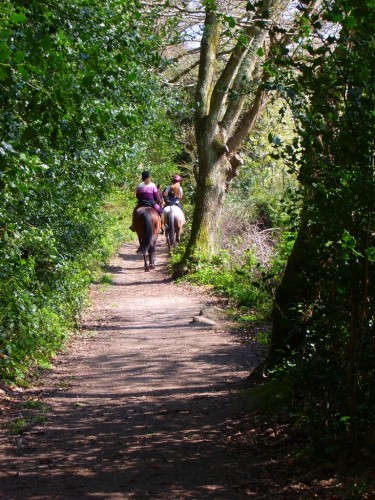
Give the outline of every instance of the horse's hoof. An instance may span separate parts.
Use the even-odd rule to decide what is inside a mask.
[[[150,269],[155,269],[156,266],[152,264],[150,265]]]

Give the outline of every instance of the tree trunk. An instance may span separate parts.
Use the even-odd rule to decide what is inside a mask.
[[[221,156],[207,166],[209,171],[204,177],[203,175],[197,187],[197,200],[194,211],[191,235],[187,249],[187,254],[193,259],[196,257],[203,258],[208,257],[217,251],[219,241],[221,216],[223,206],[225,198],[225,189],[226,181],[225,177],[226,165],[228,161],[225,157]]]
[[[232,169],[228,156],[228,150],[223,139],[220,125],[212,134],[210,127],[206,126],[207,121],[203,120],[200,127],[196,128],[196,136],[198,148],[198,163],[197,186],[196,202],[194,210],[190,239],[183,258],[175,272],[175,276],[183,274],[185,269],[193,267],[198,260],[211,257],[218,248],[220,238],[221,214]]]
[[[257,5],[256,11],[244,9],[243,18],[247,20],[237,41],[233,46],[230,57],[222,69],[218,72],[218,47],[223,25],[223,16],[218,13],[213,3],[211,7],[207,4],[204,28],[201,43],[199,71],[195,99],[195,131],[198,155],[197,184],[197,192],[190,239],[184,255],[175,272],[175,276],[187,273],[197,260],[214,254],[218,245],[220,233],[220,218],[227,190],[232,179],[237,175],[238,169],[243,163],[237,152],[252,131],[265,108],[269,98],[269,92],[265,87],[265,82],[268,78],[267,73],[261,69],[263,65],[262,55],[266,46],[270,46],[270,32],[289,2],[285,0],[265,0]],[[282,46],[289,43],[293,32],[292,27],[283,41],[278,42]]]
[[[317,293],[319,285],[317,281],[319,274],[315,271],[319,265],[319,258],[316,240],[309,226],[307,217],[302,213],[302,220],[294,246],[288,260],[282,280],[276,291],[274,306],[272,316],[273,320],[271,342],[268,357],[268,362],[278,360],[288,352],[298,349],[305,338],[302,331],[304,320],[308,319],[309,306],[313,303]]]

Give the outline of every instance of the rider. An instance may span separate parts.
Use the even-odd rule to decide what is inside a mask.
[[[180,184],[182,180],[181,175],[175,174],[172,179],[172,183],[164,189],[163,194],[164,199],[167,206],[177,205],[183,212],[183,207],[181,201],[183,196],[183,192],[182,188]]]
[[[151,180],[150,175],[148,171],[142,171],[142,182],[137,186],[136,191],[136,198],[138,199],[138,203],[133,212],[133,220],[132,225],[128,228],[134,231],[134,213],[139,207],[144,206],[149,206],[155,209],[161,218],[162,210],[160,206],[160,197],[156,186]]]

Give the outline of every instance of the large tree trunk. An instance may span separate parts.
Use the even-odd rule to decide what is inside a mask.
[[[217,248],[220,234],[220,218],[227,190],[232,179],[237,175],[238,169],[243,163],[237,152],[254,128],[269,99],[269,94],[264,85],[268,75],[262,69],[261,55],[270,48],[270,31],[289,2],[285,0],[267,0],[258,3],[257,12],[249,12],[244,9],[243,15],[246,20],[242,32],[232,50],[227,62],[219,73],[218,48],[224,17],[218,13],[214,6],[206,6],[206,15],[201,45],[199,70],[195,100],[195,131],[198,155],[197,184],[197,192],[190,240],[175,275],[179,275],[189,271],[197,259],[213,256]],[[290,29],[283,40],[278,40],[279,45],[284,46],[289,43],[294,29]],[[313,5],[317,0],[310,1]]]
[[[182,270],[194,266],[195,262],[201,259],[208,258],[217,250],[219,241],[221,216],[228,184],[232,170],[228,149],[223,139],[221,127],[217,126],[215,131],[206,126],[207,121],[203,120],[200,127],[196,127],[196,135],[198,150],[197,192],[190,238],[185,254],[176,273],[181,274]],[[236,160],[241,163],[240,159]]]
[[[296,240],[288,260],[282,280],[276,291],[272,316],[273,320],[271,340],[267,362],[273,362],[284,357],[287,353],[299,349],[305,337],[302,331],[304,322],[309,319],[309,306],[313,304],[319,288],[317,268],[319,268],[319,252],[317,246],[317,240],[315,236],[318,228],[311,229],[307,216],[303,212],[301,223]]]
[[[204,169],[200,169],[199,181],[197,185],[197,199],[194,211],[191,235],[187,249],[187,253],[190,258],[198,257],[201,258],[208,257],[216,252],[219,239],[220,231],[221,214],[225,198],[226,174],[229,163],[224,154],[218,157],[213,150],[207,152],[207,163]],[[206,169],[207,174],[203,173]]]

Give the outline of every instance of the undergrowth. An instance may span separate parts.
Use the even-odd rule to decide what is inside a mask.
[[[191,283],[210,287],[217,293],[229,299],[232,305],[236,308],[238,322],[250,317],[252,321],[269,320],[275,291],[280,280],[295,239],[295,231],[298,219],[299,202],[293,193],[286,193],[282,204],[279,199],[267,197],[262,201],[258,197],[254,203],[250,200],[247,205],[244,201],[238,201],[234,195],[228,202],[224,211],[222,227],[221,248],[209,259],[198,259],[191,267],[191,271],[182,278]],[[178,264],[184,254],[186,240],[185,238],[173,252],[171,258],[171,267]],[[264,227],[265,220],[275,227]],[[294,223],[289,222],[293,217]]]
[[[86,304],[89,285],[94,281],[101,279],[102,267],[117,250],[121,243],[132,240],[135,236],[128,229],[132,209],[134,203],[125,192],[119,190],[112,193],[98,211],[87,218],[82,217],[78,220],[75,228],[70,227],[70,233],[59,234],[60,228],[36,230],[33,226],[16,229],[5,237],[0,251],[3,263],[1,272],[2,278],[0,293],[0,379],[20,385],[27,385],[29,376],[36,368],[49,366],[50,359],[63,345],[75,327],[83,308]]]

